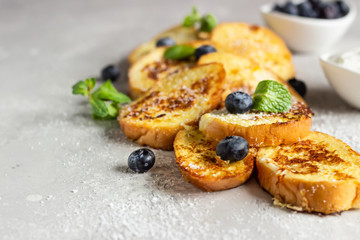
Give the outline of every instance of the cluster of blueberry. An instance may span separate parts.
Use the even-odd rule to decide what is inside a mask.
[[[292,15],[313,18],[330,19],[334,19],[342,17],[346,15],[350,10],[348,5],[343,1],[324,2],[321,0],[307,0],[298,4],[293,3],[291,0],[282,5],[276,4],[272,10]]]

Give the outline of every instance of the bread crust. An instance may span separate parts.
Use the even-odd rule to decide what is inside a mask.
[[[278,205],[286,207],[294,210],[312,212],[318,212],[328,214],[339,212],[353,208],[360,208],[360,185],[358,180],[338,180],[334,181],[324,180],[312,181],[305,177],[296,175],[288,174],[272,163],[262,158],[259,151],[256,161],[257,175],[260,185],[274,197],[274,202]],[[350,151],[354,152],[350,147],[346,145]],[[315,134],[324,134],[318,132]],[[355,153],[355,155],[360,156],[359,154]],[[341,142],[341,144],[346,144]]]
[[[229,163],[235,170],[230,173],[227,169],[228,165],[224,164],[223,169],[217,162],[214,143],[209,142],[201,143],[201,141],[207,141],[203,135],[197,130],[182,130],[177,135],[174,142],[174,147],[176,159],[176,162],[183,177],[186,181],[203,190],[208,192],[224,190],[236,187],[242,184],[248,180],[253,172],[256,153],[256,148],[251,148],[248,155],[241,161],[233,163]],[[215,168],[214,172],[222,174],[216,176],[211,172],[213,168]],[[210,172],[202,172],[201,169],[207,170]],[[206,162],[204,168],[201,162]]]
[[[220,119],[214,118],[206,122],[201,119],[200,124],[200,130],[204,133],[206,137],[215,141],[216,142],[220,142],[224,138],[228,136],[234,135],[243,137],[248,141],[249,145],[254,147],[273,146],[284,144],[290,144],[298,141],[302,138],[307,136],[312,131],[310,131],[312,123],[311,117],[306,116],[302,116],[298,119],[285,122],[278,122],[270,124],[263,124],[247,126],[240,126],[236,124],[221,121]]]
[[[140,145],[145,145],[150,146],[154,148],[166,150],[173,150],[173,143],[177,132],[183,128],[182,126],[176,127],[160,127],[154,128],[148,125],[139,125],[138,123],[125,120],[126,119],[119,119],[120,126],[124,134],[130,139],[131,139]]]
[[[210,37],[211,41],[220,46],[222,50],[248,57],[260,63],[265,66],[283,79],[287,80],[295,76],[294,66],[292,60],[291,53],[282,39],[266,27],[259,26],[241,22],[227,22],[218,24],[213,30]]]
[[[126,106],[120,110],[118,120],[125,135],[141,145],[147,145],[151,147],[170,151],[173,147],[173,142],[176,135],[179,130],[183,129],[185,125],[190,125],[197,124],[201,115],[216,108],[221,101],[221,97],[222,91],[217,91],[224,82],[225,72],[221,64],[213,63],[194,67],[188,70],[190,72],[197,69],[202,69],[201,74],[210,74],[204,70],[209,71],[211,75],[192,76],[194,82],[189,82],[194,89],[187,88],[179,81],[186,81],[181,76],[187,73],[179,72],[181,80],[174,75],[172,81],[178,80],[176,89],[171,89],[171,95],[177,92],[179,93],[177,97],[169,98],[171,102],[172,106],[178,105],[176,109],[167,108],[169,104],[166,93],[162,94],[157,97],[164,85],[173,86],[166,78],[157,82],[151,90],[136,101]],[[173,114],[183,115],[187,117],[185,119],[177,117]],[[184,100],[181,94],[184,91],[190,95],[185,95]],[[192,105],[186,106],[186,101],[191,101]],[[166,119],[156,116],[159,115],[166,115]],[[184,115],[186,113],[190,113],[195,116]]]

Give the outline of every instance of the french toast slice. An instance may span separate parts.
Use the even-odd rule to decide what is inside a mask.
[[[222,97],[224,102],[228,94],[235,91],[243,91],[248,93],[253,94],[259,82],[265,79],[271,79],[277,81],[282,82],[282,79],[272,72],[263,67],[258,63],[254,61],[247,57],[226,52],[216,52],[204,55],[198,60],[198,64],[205,64],[209,63],[216,62],[223,64],[226,74],[223,96]]]
[[[195,65],[194,61],[190,59],[178,61],[165,59],[164,54],[167,48],[168,47],[159,47],[152,50],[147,54],[138,60],[130,67],[128,75],[129,83],[129,93],[132,99],[136,99],[141,96],[145,93],[160,79],[165,77],[170,74],[178,72]],[[202,45],[211,44],[207,41],[203,41],[199,40],[197,41],[189,42],[182,44],[185,45],[192,46],[196,48]]]
[[[222,65],[218,63],[199,65],[170,75],[160,80],[144,95],[135,101],[120,110],[118,119],[121,127],[125,135],[141,145],[147,145],[154,148],[169,150],[173,148],[173,143],[176,133],[186,125],[197,124],[201,115],[217,107],[221,101],[222,87],[225,76],[225,72]]]
[[[199,130],[190,128],[179,131],[174,142],[174,150],[176,158],[176,162],[184,179],[201,189],[209,192],[223,190],[236,187],[242,184],[249,179],[252,173],[257,150],[256,148],[250,148],[247,157],[239,161],[231,163],[226,163],[217,157],[216,150],[216,145],[205,137]]]
[[[274,146],[282,144],[290,144],[298,141],[302,138],[307,136],[311,131],[312,119],[313,113],[299,94],[286,82],[276,79],[288,89],[292,97],[292,108],[287,112],[283,113],[263,112],[252,110],[250,112],[241,114],[233,114],[228,112],[225,107],[205,114],[201,118],[199,124],[200,131],[208,138],[216,142],[220,142],[224,137],[234,135],[243,137],[248,141],[249,145],[255,147]],[[260,79],[252,78],[253,80],[243,84],[253,87],[234,89],[246,92],[251,95],[255,92],[256,86]]]
[[[194,64],[190,63],[192,62],[184,61],[166,60],[164,57],[165,47],[158,47],[142,57],[137,61],[130,67],[128,75],[129,83],[129,94],[132,99],[136,99],[145,94],[158,80],[167,76],[167,75],[175,73],[189,67]]]
[[[318,132],[313,132],[295,144],[260,148],[257,155],[256,162],[259,184],[274,197],[274,203],[299,211],[316,212],[327,214],[343,211],[352,208],[360,208],[360,155],[343,142],[329,135]]]
[[[151,40],[140,45],[133,50],[130,54],[128,58],[128,61],[132,64],[134,63],[143,56],[147,54],[152,50],[156,48],[156,42],[161,38],[165,37],[169,37],[173,39],[176,43],[177,44],[182,44],[188,42],[194,41],[198,39],[198,34],[196,29],[191,27],[184,27],[180,25],[177,25],[159,34]]]
[[[270,30],[264,27],[238,22],[232,22],[228,23],[222,23],[217,25],[213,30],[209,39],[225,51],[229,52],[250,58],[266,67],[285,80],[292,79],[295,75],[294,66],[292,62],[291,52],[289,50],[286,46],[283,40]]]
[[[234,135],[243,137],[248,141],[249,145],[254,147],[273,146],[281,144],[288,144],[296,142],[300,139],[307,136],[310,132],[313,112],[303,102],[296,102],[288,112],[282,113],[268,113],[251,110],[250,112],[242,114],[231,114],[224,108],[203,115],[200,120],[199,128],[206,137],[216,142],[220,142],[224,137]]]

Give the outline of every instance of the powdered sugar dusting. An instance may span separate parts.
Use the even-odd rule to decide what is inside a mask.
[[[116,87],[126,92],[125,78],[126,57],[131,49],[154,34],[168,26],[179,21],[179,14],[159,14],[150,21],[149,15],[139,11],[139,1],[128,1],[125,5],[120,1],[113,1],[111,7],[99,1],[86,1],[86,12],[83,3],[75,4],[65,1],[26,1],[2,5],[0,27],[5,30],[0,32],[0,74],[3,81],[0,90],[0,163],[0,235],[3,240],[24,239],[34,240],[45,239],[261,239],[316,239],[320,240],[354,238],[360,235],[360,209],[328,216],[300,213],[274,206],[270,195],[260,188],[254,178],[242,186],[230,190],[212,193],[203,192],[185,181],[176,166],[173,152],[154,150],[157,159],[154,168],[144,174],[135,174],[127,169],[127,156],[140,146],[126,139],[116,121],[96,121],[91,118],[89,105],[82,96],[71,96],[71,86],[78,80],[98,74],[101,67],[108,63],[116,63],[120,55],[123,73],[121,81],[115,83]],[[306,100],[314,111],[313,129],[330,134],[344,141],[357,151],[360,151],[360,111],[347,106],[328,85],[319,67],[317,56],[295,55],[294,59],[298,78],[306,81],[308,89]],[[220,19],[234,20],[241,8],[241,19],[255,19],[256,1],[247,4],[245,9],[243,1],[231,1],[227,7],[218,8],[218,3],[208,1],[206,11],[214,13]],[[170,13],[170,6],[157,1],[144,5],[148,13]],[[184,1],[172,1],[171,9],[186,9],[190,7]],[[27,200],[29,195],[38,195],[32,201]],[[84,27],[78,20],[92,27]],[[252,7],[253,11],[243,11]]]

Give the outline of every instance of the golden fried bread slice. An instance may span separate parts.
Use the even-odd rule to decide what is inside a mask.
[[[190,68],[168,76],[160,80],[144,95],[135,101],[121,109],[119,115],[119,122],[123,131],[126,136],[142,145],[147,145],[155,148],[166,149],[172,149],[175,136],[178,131],[184,128],[185,124],[197,124],[201,115],[217,107],[221,101],[222,87],[224,81],[225,73],[222,65],[218,63],[201,65]]]
[[[204,55],[199,59],[198,64],[204,64],[208,63],[217,62],[222,63],[225,69],[226,75],[224,87],[223,100],[224,102],[228,94],[235,91],[243,91],[252,94],[255,90],[259,82],[266,79],[270,79],[282,82],[280,78],[272,72],[263,67],[258,63],[254,61],[247,57],[226,52],[216,52]]]
[[[235,22],[233,23],[223,23],[216,26],[213,30],[211,34],[210,40],[223,49],[222,50],[248,57],[264,66],[272,71],[283,79],[287,80],[295,76],[294,66],[292,62],[291,52],[288,49],[282,39],[267,28],[245,23]]]
[[[151,40],[142,44],[133,50],[130,54],[128,58],[128,61],[132,64],[134,63],[143,56],[147,54],[152,50],[156,48],[156,42],[161,38],[165,37],[169,37],[173,39],[176,43],[177,44],[182,44],[188,42],[194,41],[198,39],[197,31],[195,28],[189,27],[184,27],[180,25],[171,28],[161,33]]]
[[[301,138],[306,137],[310,132],[312,122],[311,118],[313,113],[305,103],[300,102],[296,102],[288,112],[282,113],[268,113],[251,110],[250,112],[241,114],[231,114],[225,108],[205,114],[200,118],[199,128],[206,137],[216,142],[220,141],[227,136],[235,135],[240,136],[246,139],[250,146],[258,147],[267,146],[275,146],[281,144],[288,144],[296,142]]]
[[[129,93],[132,99],[136,99],[143,95],[160,79],[165,77],[169,74],[175,73],[189,67],[194,64],[187,61],[183,61],[167,60],[164,57],[165,47],[159,47],[154,49],[149,53],[144,56],[137,61],[130,67],[128,75],[129,79]]]
[[[343,142],[333,137],[323,133],[317,132],[311,132],[307,137],[296,143],[289,145],[283,145],[275,147],[267,147],[259,149],[256,161],[259,182],[263,188],[269,192],[275,199],[275,203],[298,211],[317,212],[326,214],[343,211],[352,208],[360,208],[360,155]]]
[[[137,61],[130,67],[128,75],[129,81],[129,92],[132,99],[136,99],[144,94],[153,85],[160,79],[165,77],[170,74],[178,72],[195,65],[194,61],[188,60],[184,60],[178,61],[165,59],[164,54],[167,48],[165,47],[159,47],[150,51],[149,53],[142,57]],[[202,45],[211,44],[207,41],[199,41],[201,40],[182,44],[192,46],[196,48]]]
[[[186,129],[178,132],[174,142],[174,149],[176,158],[176,162],[184,179],[199,188],[206,191],[218,191],[236,187],[242,184],[249,179],[253,170],[256,153],[256,148],[250,148],[247,157],[239,161],[231,163],[227,163],[218,158],[215,151],[216,145],[211,141],[205,138],[205,137],[198,129]]]

